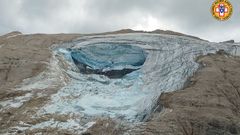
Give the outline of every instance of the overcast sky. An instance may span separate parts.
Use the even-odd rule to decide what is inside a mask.
[[[236,41],[240,41],[240,0],[230,0],[233,6],[234,10],[232,17],[228,20],[223,22],[217,20],[212,17],[210,10],[213,0],[0,0],[0,35],[8,32],[17,30],[23,33],[91,33],[111,31],[128,28],[139,30],[144,30],[149,31],[157,29],[171,30],[197,36],[212,41],[222,41],[230,39],[235,39]]]

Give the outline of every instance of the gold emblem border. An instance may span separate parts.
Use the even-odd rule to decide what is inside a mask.
[[[217,0],[215,1],[214,1],[211,7],[211,13],[214,18],[220,21],[224,21],[227,20],[232,16],[233,12],[233,7],[231,3],[227,0]],[[214,8],[216,4],[221,3],[219,2],[224,2],[225,3],[229,6],[230,10],[229,11],[229,15],[223,18],[220,18],[216,16],[214,11],[216,10]]]

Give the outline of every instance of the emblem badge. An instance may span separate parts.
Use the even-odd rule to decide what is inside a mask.
[[[233,8],[231,4],[228,0],[216,0],[212,5],[211,10],[212,16],[218,20],[223,21],[229,19],[231,17],[233,10]]]

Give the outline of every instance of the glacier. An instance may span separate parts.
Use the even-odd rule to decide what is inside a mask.
[[[146,120],[153,110],[160,94],[163,92],[168,92],[178,90],[183,88],[188,78],[194,74],[198,70],[199,66],[195,61],[198,56],[206,55],[210,53],[215,53],[221,49],[232,55],[240,55],[240,43],[214,43],[202,40],[194,39],[189,37],[169,35],[138,33],[132,34],[103,35],[91,36],[86,36],[75,39],[73,41],[55,45],[51,48],[55,57],[58,61],[62,60],[67,63],[67,67],[63,67],[59,63],[57,69],[61,68],[63,73],[67,75],[70,81],[55,94],[51,95],[51,101],[39,110],[38,114],[79,114],[85,117],[108,117],[126,120],[132,122],[142,121]],[[85,58],[80,60],[84,64],[88,65],[91,70],[98,70],[102,72],[114,70],[133,69],[138,69],[117,78],[110,78],[103,74],[94,74],[96,73],[87,74],[81,73],[75,58],[79,56],[78,50],[82,49],[86,52],[83,53]],[[127,51],[123,51],[121,56],[121,51],[115,56],[109,57],[111,53],[116,54],[117,50],[126,49],[118,46],[123,46],[129,44]],[[136,54],[128,57],[124,56],[126,52],[136,51],[138,50]],[[91,53],[99,49],[104,55],[100,57],[103,54],[89,53],[89,49],[94,49]],[[109,63],[108,61],[116,60],[116,64]],[[131,64],[136,62],[141,64]],[[123,59],[120,58],[124,55]]]

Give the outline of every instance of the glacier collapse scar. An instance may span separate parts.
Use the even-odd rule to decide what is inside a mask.
[[[81,48],[71,50],[71,56],[75,64],[79,69],[81,73],[92,74],[99,74],[104,75],[110,78],[120,78],[127,74],[139,69],[144,63],[146,59],[147,55],[147,53],[141,48],[137,46],[128,45],[122,44],[115,44],[99,43],[93,45]]]
[[[215,43],[194,39],[188,37],[167,35],[138,33],[131,33],[129,34],[112,35],[86,36],[77,38],[70,42],[61,43],[54,46],[53,51],[53,62],[50,63],[51,72],[46,72],[49,73],[37,77],[41,79],[26,87],[31,87],[38,88],[39,84],[50,86],[54,84],[48,83],[52,81],[59,83],[65,83],[65,77],[68,81],[65,86],[59,89],[57,93],[51,96],[51,101],[39,110],[39,116],[47,114],[72,114],[77,115],[84,119],[83,121],[91,122],[93,118],[103,117],[124,120],[131,122],[139,122],[147,120],[151,115],[162,92],[170,92],[176,90],[182,89],[188,78],[196,72],[200,65],[194,61],[197,57],[211,53],[215,53],[221,49],[232,55],[239,55],[239,44]],[[113,75],[115,70],[120,72],[123,77],[119,78],[109,78],[107,73]],[[123,69],[130,69],[136,71],[126,74]],[[79,69],[84,73],[79,73]],[[35,81],[40,79],[31,79]]]

